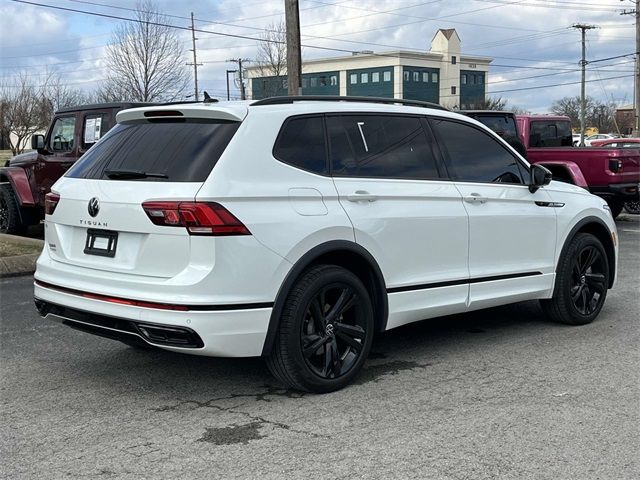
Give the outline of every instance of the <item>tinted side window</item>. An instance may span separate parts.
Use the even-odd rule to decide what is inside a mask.
[[[163,175],[167,178],[147,177],[135,181],[204,182],[207,178],[239,127],[239,122],[195,121],[189,122],[140,123],[118,124],[90,149],[81,158],[67,173],[66,177],[108,180],[104,170],[130,170]]]
[[[547,147],[572,146],[573,140],[570,122],[560,121],[533,121],[530,126],[530,147]]]
[[[454,180],[463,181],[490,183],[494,182],[520,184],[524,183],[516,157],[513,155],[494,138],[482,131],[469,125],[451,121],[436,119],[431,119],[432,124],[438,133],[448,154],[449,160],[448,166],[449,172]]]
[[[384,178],[435,179],[439,178],[436,161],[432,148],[432,142],[425,132],[419,117],[372,115],[346,115],[344,116],[327,116],[327,123],[333,175],[340,176],[355,176]]]
[[[322,174],[327,172],[325,142],[323,120],[321,116],[307,117],[292,118],[285,122],[276,142],[273,153],[276,158],[290,165],[312,172]]]

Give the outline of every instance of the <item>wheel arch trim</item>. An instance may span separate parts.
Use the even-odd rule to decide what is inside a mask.
[[[560,262],[560,261],[566,253],[569,244],[576,234],[583,230],[590,225],[596,225],[601,232],[607,232],[607,234],[602,237],[606,240],[602,243],[606,253],[609,266],[609,283],[608,288],[612,288],[616,273],[615,249],[611,235],[612,232],[603,220],[595,216],[590,216],[583,218],[574,225],[565,238],[559,255],[556,262],[556,273]]]
[[[311,249],[298,260],[288,272],[278,291],[271,314],[262,352],[262,356],[270,355],[278,330],[281,316],[287,296],[302,273],[317,260],[326,255],[343,253],[354,254],[360,257],[368,266],[373,274],[377,296],[373,301],[373,306],[378,318],[374,319],[377,326],[376,330],[385,331],[388,317],[388,299],[386,291],[386,286],[382,272],[374,257],[363,247],[353,242],[345,240],[335,240],[323,243]]]
[[[17,167],[2,167],[0,170],[0,181],[6,178],[10,184],[20,206],[23,207],[31,207],[36,205],[30,186],[29,181],[24,169]]]

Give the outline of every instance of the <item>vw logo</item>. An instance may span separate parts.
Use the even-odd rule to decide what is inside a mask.
[[[88,213],[89,213],[91,217],[96,217],[99,212],[100,206],[98,198],[94,197],[92,198],[91,198],[88,204]]]
[[[328,336],[332,336],[334,333],[334,328],[333,324],[328,324],[326,327],[325,331],[325,335]]]

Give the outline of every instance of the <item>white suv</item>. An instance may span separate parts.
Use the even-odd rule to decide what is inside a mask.
[[[57,182],[46,200],[45,245],[35,272],[35,299],[40,314],[90,333],[179,352],[213,356],[264,356],[273,375],[290,387],[321,393],[346,386],[359,371],[369,352],[373,334],[419,320],[538,298],[552,318],[570,324],[589,323],[598,315],[616,276],[617,248],[615,225],[605,201],[576,186],[552,181],[548,170],[526,162],[508,144],[476,120],[419,102],[375,99],[282,97],[253,102],[207,103],[136,108],[117,113],[118,124]]]

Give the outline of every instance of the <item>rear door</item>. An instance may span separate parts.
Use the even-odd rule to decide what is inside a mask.
[[[469,123],[433,117],[430,121],[442,147],[448,172],[463,199],[463,203],[469,216],[469,236],[470,308],[478,308],[505,303],[505,299],[516,300],[538,295],[552,288],[553,281],[556,235],[556,207],[543,187],[532,194],[529,190],[527,179],[529,174],[525,164],[495,137],[481,128]]]
[[[190,263],[192,245],[186,229],[154,225],[142,207],[143,202],[156,200],[193,202],[199,189],[232,138],[240,123],[210,119],[170,120],[152,124],[149,120],[134,121],[118,125],[84,155],[55,186],[54,191],[61,196],[54,214],[47,217],[46,234],[52,258],[58,261],[105,271],[152,277],[170,278],[182,270]],[[156,252],[168,252],[160,259]]]
[[[468,220],[460,194],[453,183],[443,178],[443,172],[426,122],[420,116],[404,116],[385,114],[345,114],[326,116],[332,171],[340,202],[353,224],[356,240],[376,258],[384,275],[389,295],[389,311],[388,328],[429,317],[464,310],[468,291]]]

